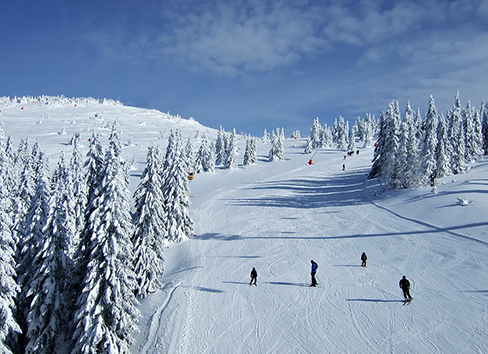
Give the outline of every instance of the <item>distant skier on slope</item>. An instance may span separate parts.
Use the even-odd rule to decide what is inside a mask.
[[[313,287],[317,286],[316,275],[317,270],[318,268],[318,264],[313,260],[311,260],[311,276],[312,284],[309,286]]]
[[[256,269],[253,267],[251,272],[250,274],[251,280],[249,284],[249,285],[253,286],[251,285],[253,284],[257,286],[257,277],[258,277]]]
[[[362,266],[362,267],[366,267],[367,256],[365,252],[363,252],[361,256]]]
[[[409,291],[410,289],[410,283],[407,279],[406,276],[403,276],[399,283],[399,287],[403,290],[403,294],[406,301],[408,300],[412,300],[412,296],[411,296]]]

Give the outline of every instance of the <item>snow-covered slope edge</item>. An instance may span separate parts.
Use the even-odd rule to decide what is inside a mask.
[[[204,135],[213,140],[216,135],[216,130],[203,126],[192,118],[188,119],[154,110],[125,106],[119,102],[111,100],[79,99],[60,99],[52,101],[55,97],[39,98],[24,98],[16,100],[4,98],[0,102],[0,120],[3,124],[4,134],[13,137],[15,147],[21,138],[28,138],[31,143],[38,139],[41,147],[48,155],[52,166],[57,162],[60,153],[63,149],[67,155],[71,154],[70,141],[75,134],[80,134],[82,143],[87,147],[93,132],[100,134],[101,142],[105,146],[112,126],[116,121],[119,125],[124,146],[124,157],[135,161],[138,165],[136,169],[142,169],[140,165],[145,163],[147,148],[150,144],[158,144],[164,147],[171,130],[180,129],[184,138],[191,138],[195,143],[199,142]]]

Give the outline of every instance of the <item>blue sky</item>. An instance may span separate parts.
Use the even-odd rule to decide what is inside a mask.
[[[468,99],[475,107],[488,98],[488,0],[460,0],[456,1],[424,0],[385,1],[375,0],[328,1],[314,0],[277,1],[259,0],[236,1],[150,0],[128,1],[121,0],[53,1],[16,0],[3,3],[0,14],[0,96],[45,95],[85,96],[120,99],[124,104],[157,109],[197,120],[207,126],[261,135],[264,129],[284,127],[288,136],[295,129],[300,129],[303,136],[307,135],[315,117],[319,117],[321,122],[330,124],[340,115],[349,120],[385,109],[391,100],[398,100],[403,111],[407,99],[424,114],[431,94],[439,110],[444,111],[452,105],[457,89],[464,105]]]

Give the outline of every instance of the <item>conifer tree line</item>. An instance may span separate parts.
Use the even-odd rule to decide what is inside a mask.
[[[188,171],[191,164],[188,153],[189,145],[184,146],[180,132],[171,132],[165,155],[157,145],[148,147],[146,165],[132,199],[129,190],[129,163],[123,159],[118,123],[114,122],[105,150],[96,132],[91,136],[87,156],[81,156],[79,135],[72,139],[72,153],[69,161],[62,152],[55,170],[50,174],[48,159],[36,141],[31,147],[27,139],[22,139],[15,150],[11,138],[5,138],[0,128],[0,282],[0,353],[128,353],[140,314],[137,307],[138,301],[161,287],[160,279],[164,270],[164,246],[193,236],[193,224],[188,211],[190,204],[189,198]]]
[[[369,178],[378,177],[387,189],[408,188],[429,184],[435,186],[436,178],[462,173],[466,171],[468,164],[480,160],[483,155],[487,153],[488,143],[488,106],[483,102],[479,108],[472,107],[470,101],[463,108],[458,92],[455,97],[453,106],[447,110],[446,114],[439,113],[435,105],[434,97],[430,96],[429,107],[426,115],[422,118],[419,108],[415,112],[408,103],[402,116],[398,102],[391,102],[385,112],[381,114],[377,134],[377,138],[372,167],[369,174]]]
[[[335,120],[333,126],[321,125],[318,117],[314,120],[304,151],[305,154],[311,154],[314,149],[323,148],[330,148],[335,147],[342,151],[356,151],[357,140],[361,143],[363,148],[372,146],[378,124],[373,114],[366,114],[364,119],[358,117],[356,121],[350,129],[348,120],[347,122],[342,116]]]

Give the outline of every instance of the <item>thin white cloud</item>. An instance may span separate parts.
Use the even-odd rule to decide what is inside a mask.
[[[215,8],[211,8],[198,15],[190,14],[180,17],[178,22],[181,26],[161,36],[160,41],[163,45],[162,54],[172,60],[180,60],[197,68],[212,71],[223,75],[236,74],[240,71],[264,71],[286,66],[297,62],[305,55],[313,54],[327,47],[327,41],[317,36],[315,27],[316,18],[312,12],[292,7],[282,2],[256,3],[252,8],[230,4],[218,4]]]
[[[97,32],[91,38],[107,55],[132,60],[154,60],[220,76],[234,77],[246,72],[255,73],[266,72],[300,63],[302,59],[340,60],[342,50],[353,50],[356,63],[361,66],[388,62],[394,56],[413,56],[407,65],[435,60],[430,54],[409,52],[409,48],[433,48],[429,51],[447,55],[451,51],[471,51],[470,58],[481,56],[469,47],[475,45],[472,34],[477,34],[476,23],[483,23],[488,1],[484,0],[428,0],[390,1],[384,0],[340,1],[336,0],[316,1],[309,0],[295,1],[223,1],[193,2],[184,1],[181,7],[174,3],[173,7],[151,17],[159,18],[159,22],[146,23],[136,28]],[[444,36],[446,30],[453,33],[457,30],[461,31],[459,38],[466,37],[465,43],[458,43],[459,49]],[[461,65],[467,61],[467,56],[454,55],[450,61],[457,61]],[[442,60],[447,65],[449,60]]]

